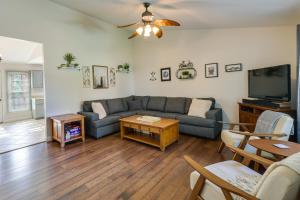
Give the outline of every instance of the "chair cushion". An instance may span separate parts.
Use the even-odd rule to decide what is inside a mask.
[[[176,117],[180,122],[181,124],[185,124],[197,126],[206,127],[214,128],[216,125],[216,121],[214,120],[198,117],[191,116],[185,115],[180,115]]]
[[[102,119],[95,121],[92,122],[92,126],[96,128],[101,127],[112,124],[119,122],[120,116],[115,116],[109,115],[111,116],[108,116]]]
[[[256,185],[259,181],[261,179],[262,175],[238,162],[230,160],[231,161],[226,161],[207,166],[205,168],[220,178],[232,184],[248,193],[253,193]],[[220,199],[224,200],[224,196],[220,188],[212,183],[206,179],[205,185],[201,194],[201,196],[205,199],[217,200]],[[190,180],[190,185],[192,189],[193,189],[200,175],[198,172],[195,171],[191,173]]]
[[[140,99],[136,100],[127,101],[129,110],[131,111],[136,110],[142,110],[143,108],[142,104],[142,100]]]
[[[238,147],[243,139],[244,139],[244,136],[239,134],[236,134],[229,131],[231,130],[222,130],[221,136],[221,140],[228,146]],[[254,147],[248,144],[247,143],[244,150],[249,153],[254,154],[256,154],[257,149]],[[263,151],[262,150],[261,156],[267,158],[271,159],[275,159],[275,157],[271,154],[267,152]],[[249,139],[249,140],[258,139],[260,138],[258,137],[251,136]]]
[[[115,113],[110,116],[119,116],[121,118],[132,116],[137,114],[137,111],[124,111],[126,112]]]
[[[184,114],[185,112],[185,106],[186,98],[180,97],[168,97],[166,101],[165,110],[165,112],[173,113],[177,113]]]
[[[166,101],[166,97],[150,97],[147,105],[147,110],[160,111],[164,111]]]
[[[115,99],[113,99],[107,100],[107,103],[110,115],[111,114],[121,112],[127,111],[127,104],[126,106],[123,100],[124,99],[119,98]]]

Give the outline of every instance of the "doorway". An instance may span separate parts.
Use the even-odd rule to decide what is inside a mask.
[[[0,153],[6,152],[32,145],[46,141],[45,115],[44,74],[44,64],[43,45],[39,43],[0,36]]]

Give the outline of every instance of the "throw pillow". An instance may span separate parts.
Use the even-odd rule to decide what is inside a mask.
[[[93,112],[98,114],[99,115],[99,119],[102,119],[106,117],[107,115],[107,114],[103,106],[100,102],[92,102],[92,104],[91,104]]]
[[[142,101],[139,99],[137,100],[135,100],[127,101],[129,109],[130,110],[142,110],[143,109],[142,105]]]
[[[190,116],[194,116],[199,117],[206,118],[206,111],[207,113],[210,109],[212,102],[210,100],[194,99],[193,99],[191,104],[190,107],[188,114]]]

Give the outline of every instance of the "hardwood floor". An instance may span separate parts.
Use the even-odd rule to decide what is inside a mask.
[[[4,123],[0,124],[0,153],[2,153],[22,148],[28,146],[46,141],[45,128],[45,120],[43,119],[36,120],[34,119],[27,119],[29,120],[25,120],[14,122]]]
[[[182,135],[179,142],[172,145],[162,152],[155,148],[131,141],[127,140],[120,140],[118,133],[98,140],[88,139],[85,144],[78,142],[67,145],[64,150],[60,148],[58,143],[43,143],[14,151],[0,155],[0,199],[76,199],[103,200],[118,199],[147,200],[158,199],[165,200],[172,199],[176,200],[187,199],[190,193],[189,182],[189,175],[192,170],[183,159],[183,155],[189,155],[197,161],[205,165],[228,159],[230,155],[218,154],[217,148],[220,142]]]

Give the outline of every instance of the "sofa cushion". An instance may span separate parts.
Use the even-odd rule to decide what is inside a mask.
[[[132,100],[127,102],[129,110],[131,111],[136,110],[142,110],[143,108],[142,104],[142,100],[140,99],[136,100]]]
[[[192,98],[186,98],[185,110],[185,114],[187,114],[189,111],[190,106],[192,102]],[[213,98],[198,98],[196,99],[208,100],[212,101],[212,105],[211,105],[210,109],[214,109],[215,107],[215,99]]]
[[[215,120],[207,119],[199,117],[190,116],[184,115],[180,115],[176,117],[180,122],[182,124],[195,125],[193,126],[209,127],[214,128],[216,126],[216,122]]]
[[[108,100],[93,100],[91,101],[84,101],[83,104],[83,112],[93,112],[91,104],[93,102],[100,102],[104,108],[106,112],[106,113],[110,113],[109,112],[108,106],[106,101]]]
[[[110,115],[111,114],[121,112],[127,111],[127,104],[125,107],[125,104],[123,100],[124,99],[118,98],[117,99],[113,99],[107,100],[107,103]]]
[[[128,103],[128,101],[130,101],[134,100],[134,96],[133,95],[126,97],[122,98],[122,99],[124,103],[126,111],[127,110],[129,110]]]
[[[160,111],[164,111],[166,101],[166,97],[150,97],[147,105],[147,110]]]
[[[149,99],[149,96],[134,96],[134,100],[141,100],[142,102],[143,109],[146,110]]]
[[[94,126],[96,128],[105,126],[115,123],[119,122],[120,116],[115,116],[109,115],[111,116],[108,116],[102,119],[95,121],[92,122],[92,126]]]
[[[173,113],[177,113],[184,114],[185,112],[185,106],[186,98],[182,97],[168,97],[166,101],[165,110],[165,112]]]
[[[182,114],[176,113],[169,113],[159,112],[155,114],[156,117],[167,118],[171,119],[175,119],[181,115]]]
[[[159,115],[160,112],[158,111],[142,110],[138,110],[137,113],[137,115],[142,115],[151,116],[155,116]]]
[[[124,111],[126,112],[115,113],[110,116],[119,116],[121,118],[132,116],[137,114],[137,111]]]

